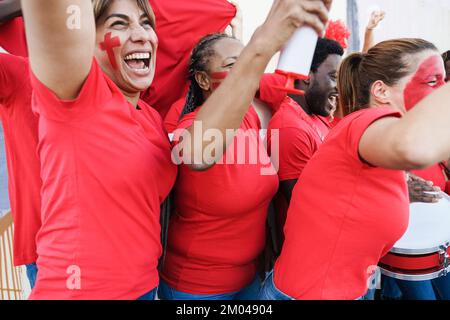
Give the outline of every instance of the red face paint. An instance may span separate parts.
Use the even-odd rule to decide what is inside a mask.
[[[224,79],[228,76],[229,72],[230,71],[224,71],[222,72],[217,72],[211,73],[210,78],[213,80],[218,80],[217,82],[215,81],[211,83],[211,86],[213,90],[216,90],[220,85]]]
[[[116,37],[111,38],[111,32],[110,32],[106,34],[104,38],[104,42],[100,43],[100,46],[101,50],[106,51],[109,60],[113,68],[113,69],[117,69],[117,64],[116,60],[114,56],[114,51],[113,51],[115,47],[119,47],[121,45],[120,38]]]
[[[416,73],[412,78],[405,88],[404,93],[405,107],[407,111],[411,110],[414,106],[431,93],[435,90],[446,83],[444,81],[443,65],[442,60],[440,56],[435,55],[427,59],[421,64]],[[436,84],[432,85],[428,82],[436,81]]]

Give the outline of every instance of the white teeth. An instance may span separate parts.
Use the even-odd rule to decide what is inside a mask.
[[[150,67],[145,66],[144,68],[140,69],[133,68],[132,70],[141,72],[144,71],[144,72],[150,69],[148,68]]]
[[[148,52],[144,53],[135,53],[128,55],[123,59],[128,60],[146,59],[149,59],[150,57],[150,53]]]

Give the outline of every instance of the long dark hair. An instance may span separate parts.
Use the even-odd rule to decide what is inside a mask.
[[[203,37],[194,48],[191,54],[188,67],[188,78],[190,82],[189,90],[186,96],[186,102],[180,117],[180,120],[185,114],[189,114],[204,103],[204,98],[202,90],[197,82],[195,78],[196,73],[201,71],[208,72],[208,66],[209,60],[215,53],[213,46],[220,40],[226,38],[235,39],[232,37],[223,33],[215,33]]]
[[[379,80],[390,86],[395,85],[398,81],[409,73],[411,68],[411,61],[407,57],[428,50],[432,50],[437,51],[436,46],[426,40],[420,39],[396,39],[382,42],[371,48],[366,54],[362,53],[355,53],[348,56],[342,63],[339,69],[338,84],[340,106],[345,116],[357,110],[369,107],[370,96],[370,92],[372,84]]]

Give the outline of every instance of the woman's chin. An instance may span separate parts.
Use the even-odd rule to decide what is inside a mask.
[[[135,91],[142,92],[148,89],[151,85],[153,80],[153,76],[149,76],[145,77],[141,77],[137,78],[131,77],[126,77],[126,79],[123,79],[123,87],[127,89],[127,91]]]

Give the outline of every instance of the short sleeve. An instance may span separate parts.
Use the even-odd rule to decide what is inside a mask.
[[[25,82],[28,81],[28,63],[26,59],[19,57],[7,54],[0,54],[0,102],[6,104],[13,96],[20,93],[20,88],[22,88]]]
[[[363,162],[359,155],[359,147],[360,141],[363,135],[369,126],[378,120],[387,117],[394,117],[401,118],[401,113],[385,108],[369,108],[359,111],[358,115],[353,118],[347,128],[347,132],[346,149],[352,158],[356,159],[363,163]]]
[[[164,125],[166,129],[169,133],[172,133],[176,128],[180,119],[179,119],[184,107],[186,99],[182,98],[183,99],[180,99],[172,105],[164,119]]]
[[[287,92],[282,91],[278,89],[274,88],[274,86],[284,86],[286,82],[286,77],[280,74],[274,73],[265,74],[261,77],[259,90],[257,94],[257,98],[271,107],[274,112],[279,109],[280,105],[287,96]]]
[[[299,179],[306,165],[318,149],[317,142],[306,131],[299,128],[284,128],[279,130],[279,170],[278,175],[280,181],[293,180]],[[273,151],[275,150],[271,144],[271,149],[272,157],[274,156]]]
[[[0,32],[0,47],[4,48],[7,52],[11,54],[16,56],[27,57],[28,53],[26,40],[24,22],[22,17],[17,17],[5,22],[1,25]]]
[[[69,121],[79,121],[92,115],[112,100],[113,96],[119,94],[125,99],[117,87],[102,71],[95,59],[93,59],[92,66],[87,78],[84,83],[77,98],[73,100],[63,100],[58,98],[55,93],[48,88],[33,74],[32,70],[30,70],[30,75],[33,92],[33,97],[32,106],[34,111],[44,117],[51,120],[64,122]]]
[[[190,127],[194,122],[197,114],[200,108],[197,108],[195,111],[185,115],[182,118],[178,123],[173,133],[173,137],[172,139],[173,145],[177,145],[180,141],[180,137],[182,136],[186,129]]]

